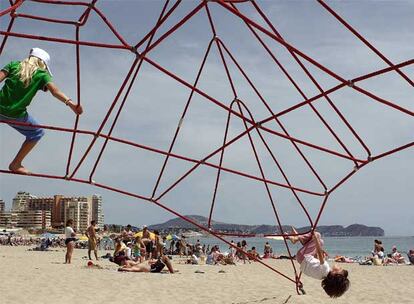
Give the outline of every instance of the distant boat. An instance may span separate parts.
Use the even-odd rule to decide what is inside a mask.
[[[192,231],[188,232],[186,232],[182,233],[182,237],[183,236],[186,238],[198,237],[203,236],[203,234],[198,232]]]
[[[282,236],[265,236],[265,238],[275,240],[284,240],[284,237]]]

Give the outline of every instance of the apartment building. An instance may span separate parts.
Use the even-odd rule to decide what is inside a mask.
[[[5,211],[5,202],[4,201],[0,199],[0,213],[4,213]]]

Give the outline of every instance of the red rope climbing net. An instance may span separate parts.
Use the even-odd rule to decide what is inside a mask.
[[[413,146],[413,141],[373,155],[368,145],[333,100],[334,93],[347,88],[410,118],[414,115],[411,110],[387,99],[381,97],[359,85],[363,81],[389,73],[395,73],[412,88],[414,83],[402,69],[414,64],[414,59],[396,64],[392,62],[354,28],[322,0],[318,0],[319,5],[338,21],[388,66],[348,80],[331,70],[286,41],[256,1],[234,0],[199,1],[180,19],[159,35],[160,28],[165,27],[182,4],[181,0],[163,2],[159,16],[152,29],[137,42],[128,43],[99,8],[97,0],[86,1],[31,0],[40,4],[67,7],[83,7],[84,11],[77,20],[64,20],[19,12],[26,5],[24,0],[9,0],[9,6],[0,13],[0,18],[9,18],[7,29],[0,32],[3,37],[0,53],[5,49],[7,40],[12,37],[47,41],[62,44],[70,44],[76,46],[77,100],[79,104],[82,99],[80,75],[80,47],[106,48],[129,53],[134,59],[105,116],[95,131],[78,129],[80,117],[76,117],[73,128],[66,128],[49,125],[38,125],[43,128],[71,134],[71,140],[64,174],[56,175],[33,173],[31,176],[65,180],[88,184],[149,202],[185,220],[230,245],[224,236],[255,236],[251,234],[224,233],[213,229],[212,220],[218,192],[223,172],[261,183],[263,183],[279,232],[273,236],[285,235],[280,214],[276,204],[272,187],[287,189],[307,218],[312,230],[316,228],[329,196],[359,170],[371,162]],[[167,150],[120,138],[112,135],[137,77],[144,62],[191,91]],[[221,9],[242,22],[263,50],[263,56],[268,56],[302,97],[302,101],[278,111],[262,93],[226,43],[219,35],[211,8]],[[104,152],[109,142],[115,142],[162,156],[163,162],[150,196],[134,193],[102,183],[95,182],[94,177]],[[189,81],[177,75],[150,57],[151,53],[160,46],[166,38],[175,34],[177,30],[194,17],[203,13],[206,17],[206,24],[212,31],[194,81]],[[223,144],[200,159],[173,152],[189,108],[196,95],[228,114],[224,130]],[[216,173],[207,225],[203,225],[179,213],[162,202],[162,198],[172,191],[193,172],[203,166],[215,169]],[[311,110],[325,129],[343,150],[338,151],[291,136],[281,118],[306,107]],[[304,163],[304,169],[308,170],[320,186],[321,191],[295,186],[291,181],[283,163],[277,158],[277,152],[269,143],[269,137],[280,138],[289,142]],[[205,68],[207,59],[213,48],[217,49],[233,97],[230,103],[215,98],[199,87],[199,80]],[[13,27],[16,19],[29,19],[47,23],[71,26],[75,28],[75,40],[14,32]],[[306,149],[312,149],[348,162],[350,170],[330,187],[307,155]],[[226,150],[242,138],[249,140],[246,149],[253,153],[259,174],[256,175],[224,166],[223,161]],[[275,53],[270,45],[269,40],[285,48],[312,85],[318,90],[317,94],[310,97],[304,91]],[[99,17],[119,42],[112,44],[80,40],[80,31],[87,23],[91,13]],[[255,120],[253,109],[240,96],[230,64],[234,67],[254,92],[257,98],[267,111],[267,118]],[[322,112],[315,105],[315,101],[323,101],[352,135],[353,141],[365,152],[363,157],[354,156],[350,144],[345,142]],[[178,159],[193,166],[164,190],[159,190],[167,166],[171,159]],[[98,139],[104,140],[87,179],[78,178],[77,174],[93,148],[96,148]],[[258,151],[258,141],[273,164],[284,179],[280,182],[268,177]],[[76,150],[76,137],[84,134],[93,138],[77,163],[73,162],[73,155]],[[312,218],[304,204],[302,194],[321,198],[322,202],[316,217]],[[288,276],[259,259],[258,262],[296,284],[297,291],[301,287],[300,274],[292,260],[294,277]],[[323,88],[309,65],[337,80],[337,84],[327,89]],[[242,123],[244,130],[231,139],[229,133],[231,122],[236,119]],[[257,20],[253,20],[241,12],[243,5],[255,10]],[[291,249],[285,239],[286,252],[292,257]],[[0,170],[4,174],[14,174],[7,170]],[[218,164],[211,160],[215,157],[219,158]],[[115,117],[110,124],[110,116]]]

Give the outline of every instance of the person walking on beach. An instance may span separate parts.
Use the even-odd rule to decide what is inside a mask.
[[[66,223],[65,232],[65,238],[66,236],[65,242],[67,249],[67,250],[65,258],[65,264],[70,264],[71,262],[73,252],[74,246],[75,248],[76,234],[73,228],[72,229],[73,224],[73,220],[72,219],[68,219]]]
[[[300,265],[301,271],[306,275],[318,280],[322,280],[321,285],[322,287],[329,296],[333,298],[339,297],[345,293],[348,289],[350,284],[348,277],[348,271],[335,264],[331,269],[325,258],[325,253],[322,248],[323,241],[319,232],[308,233],[303,235],[298,235],[297,231],[292,227],[293,232],[297,236],[288,236],[289,240],[293,243],[299,242],[304,246],[299,249],[296,255],[296,259]]]
[[[88,238],[88,254],[89,260],[92,260],[91,256],[91,252],[93,249],[96,260],[100,260],[98,258],[97,247],[97,243],[96,226],[96,222],[97,221],[93,220],[90,222],[90,226],[87,229],[85,234]]]
[[[25,168],[22,164],[23,160],[36,145],[44,134],[43,128],[26,125],[18,125],[14,123],[23,123],[33,125],[38,125],[35,119],[27,112],[27,108],[36,94],[38,90],[50,91],[53,96],[64,103],[77,115],[82,114],[83,110],[81,105],[77,105],[61,91],[52,81],[52,75],[49,68],[50,57],[47,52],[39,48],[32,48],[29,53],[29,57],[21,61],[12,61],[2,68],[0,72],[0,83],[5,79],[5,83],[0,91],[0,120],[4,121],[20,133],[26,137],[26,139],[17,153],[15,157],[9,165],[9,170],[16,173],[23,174],[30,174],[30,171]]]

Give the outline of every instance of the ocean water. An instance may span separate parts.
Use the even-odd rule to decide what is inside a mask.
[[[391,252],[392,246],[396,246],[401,253],[405,253],[414,248],[414,236],[406,236],[402,237],[324,237],[324,247],[331,258],[337,255],[342,255],[350,257],[361,257],[370,256],[374,246],[374,240],[377,239],[381,240],[386,254]],[[248,249],[255,246],[259,253],[263,253],[264,244],[267,242],[271,245],[275,254],[280,255],[287,255],[287,250],[283,240],[274,240],[263,238],[243,238],[247,241]],[[195,243],[197,239],[199,239],[201,243],[212,246],[213,245],[219,245],[221,251],[223,252],[228,251],[228,245],[220,240],[213,237],[199,237],[201,238],[190,238],[187,240],[191,243]],[[298,243],[294,245],[288,242],[292,255],[296,254],[297,250],[300,248]],[[229,241],[233,240],[236,243],[242,240],[242,238],[228,238],[224,238]]]

